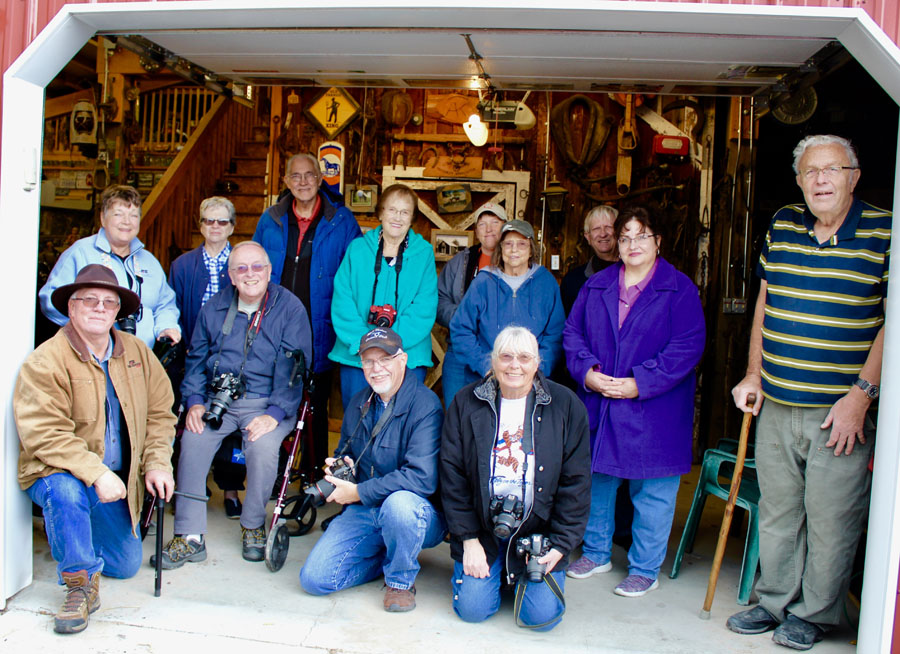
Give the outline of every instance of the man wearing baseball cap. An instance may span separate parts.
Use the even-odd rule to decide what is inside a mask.
[[[449,329],[450,322],[471,283],[481,270],[491,265],[491,259],[500,239],[501,230],[508,220],[505,209],[497,203],[488,202],[480,206],[475,213],[475,235],[478,242],[458,253],[443,266],[438,281],[438,306],[436,319],[438,323]],[[447,349],[442,367],[442,384],[445,407],[449,405],[455,394],[466,382],[465,365],[452,349],[448,334]]]
[[[439,398],[413,375],[406,374],[407,357],[398,334],[388,328],[375,328],[361,338],[359,350],[363,372],[369,387],[352,397],[344,416],[340,440],[334,458],[326,458],[327,473],[338,457],[354,468],[354,481],[346,481],[329,475],[324,478],[336,486],[327,501],[344,505],[344,511],[333,520],[308,557],[300,573],[301,586],[311,595],[323,595],[371,581],[384,574],[385,589],[383,608],[390,612],[405,612],[415,608],[415,580],[420,567],[416,558],[422,549],[436,546],[443,540],[446,529],[444,518],[429,499],[436,493],[438,482],[438,460],[443,414]]]
[[[20,439],[18,478],[21,488],[41,507],[52,556],[56,559],[60,583],[67,586],[66,601],[55,617],[55,632],[76,633],[86,629],[89,615],[99,608],[99,575],[126,579],[136,574],[141,563],[142,548],[137,529],[145,490],[169,500],[175,487],[170,463],[176,418],[172,413],[173,395],[169,379],[155,355],[140,338],[112,328],[116,319],[132,314],[141,302],[137,294],[119,285],[114,271],[100,264],[88,264],[79,271],[74,282],[54,289],[50,302],[68,321],[56,334],[30,354],[21,367],[14,391],[14,415]]]

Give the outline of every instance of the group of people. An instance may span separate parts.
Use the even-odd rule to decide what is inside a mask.
[[[413,189],[397,184],[384,189],[376,209],[381,225],[363,236],[354,217],[326,186],[315,157],[295,154],[286,165],[286,193],[261,216],[253,240],[229,246],[235,209],[226,198],[208,198],[199,209],[204,244],[174,261],[168,278],[137,238],[141,200],[129,186],[104,191],[99,233],[78,241],[62,254],[40,294],[42,309],[63,328],[27,358],[17,382],[14,405],[21,443],[20,485],[44,511],[47,534],[68,596],[54,623],[60,633],[80,632],[99,605],[99,575],[131,577],[141,561],[136,525],[144,488],[169,500],[175,491],[170,454],[176,425],[171,384],[150,349],[160,337],[188,345],[177,385],[185,415],[177,467],[178,493],[173,539],[163,549],[161,565],[169,569],[206,559],[206,478],[225,437],[237,433],[246,464],[247,488],[240,514],[244,559],[264,560],[266,506],[277,472],[279,447],[295,422],[304,380],[297,372],[305,362],[314,381],[315,455],[325,466],[329,500],[342,506],[300,569],[301,587],[316,596],[385,577],[384,610],[413,610],[419,552],[450,538],[453,610],[465,621],[482,621],[498,611],[503,587],[514,588],[516,624],[533,629],[550,630],[563,619],[565,580],[609,572],[620,485],[633,506],[627,572],[614,593],[637,598],[658,587],[681,477],[691,469],[696,376],[707,336],[698,288],[660,255],[664,237],[647,207],[595,207],[585,216],[584,235],[593,255],[559,284],[543,265],[532,226],[488,202],[474,214],[477,244],[457,254],[437,276],[432,248],[411,229],[419,201]],[[729,619],[728,628],[743,634],[776,628],[775,641],[802,650],[836,622],[866,502],[868,454],[875,431],[865,412],[877,394],[891,216],[853,199],[859,166],[849,141],[828,135],[801,141],[793,164],[807,204],[783,208],[774,218],[758,268],[763,282],[753,326],[747,377],[733,391],[738,407],[749,412],[748,393],[765,397],[756,449],[762,490],[760,606]],[[443,366],[444,404],[423,382],[432,361],[431,331],[435,320],[450,330]],[[338,363],[344,413],[338,449],[326,457],[328,392]],[[838,493],[850,510],[833,512]]]

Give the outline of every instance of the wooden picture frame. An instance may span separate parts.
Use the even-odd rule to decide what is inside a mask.
[[[456,254],[466,248],[474,245],[474,232],[470,231],[431,229],[431,240],[436,261],[448,261]]]
[[[345,187],[345,206],[355,213],[374,213],[378,198],[378,185],[355,185],[347,184]]]

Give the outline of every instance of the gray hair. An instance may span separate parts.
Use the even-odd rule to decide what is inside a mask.
[[[236,221],[236,211],[232,202],[226,198],[219,196],[213,196],[203,200],[200,205],[199,213],[201,221],[204,217],[206,211],[221,207],[227,210],[229,219],[232,225],[234,225]]]
[[[322,179],[322,174],[319,160],[313,155],[309,153],[298,153],[291,156],[287,161],[285,165],[285,175],[290,174],[291,167],[296,160],[305,159],[311,163],[319,179]]]
[[[584,232],[587,233],[590,231],[590,227],[592,220],[596,217],[601,217],[605,215],[609,216],[612,222],[614,223],[618,215],[618,210],[610,205],[599,205],[590,209],[586,214],[584,220]]]
[[[251,240],[247,241],[243,241],[233,246],[228,258],[228,268],[230,269],[235,255],[238,250],[250,246],[255,246],[262,252],[264,261],[267,265],[271,265],[271,263],[268,254],[261,244]]]
[[[535,359],[538,364],[540,364],[539,348],[536,337],[530,330],[524,327],[515,325],[509,325],[501,330],[495,339],[490,357],[492,365],[496,363],[502,353],[508,353],[516,355],[523,353],[531,354]]]
[[[855,168],[859,167],[858,157],[854,147],[848,139],[834,135],[811,135],[802,139],[793,150],[793,170],[795,174],[800,174],[799,163],[801,158],[808,148],[816,146],[831,145],[838,145],[844,148],[851,166]]]

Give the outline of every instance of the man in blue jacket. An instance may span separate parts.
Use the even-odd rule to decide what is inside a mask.
[[[344,505],[344,511],[336,517],[310,553],[300,573],[301,586],[311,595],[324,595],[376,579],[383,574],[386,588],[383,602],[384,610],[391,612],[405,612],[415,608],[415,579],[420,568],[417,559],[419,552],[442,542],[446,529],[444,517],[428,499],[438,491],[438,461],[443,414],[440,399],[412,374],[406,374],[407,359],[400,337],[390,328],[375,328],[362,337],[359,350],[363,372],[369,387],[353,396],[344,418],[340,442],[334,458],[325,460],[329,468],[339,458],[353,467],[356,481],[347,481],[328,475],[324,478],[336,486],[326,500]]]
[[[314,445],[316,463],[320,467],[327,453],[327,406],[332,384],[332,362],[327,358],[336,341],[331,319],[331,312],[334,278],[349,243],[362,233],[353,215],[344,205],[341,197],[331,195],[321,187],[322,177],[318,161],[311,154],[296,154],[287,161],[283,180],[289,191],[274,205],[264,210],[252,239],[262,245],[272,262],[272,280],[290,291],[301,300],[310,319],[313,337],[313,393],[312,397]]]
[[[204,304],[195,327],[181,390],[187,410],[177,476],[180,491],[204,497],[206,478],[214,455],[225,436],[240,428],[247,469],[247,488],[241,517],[243,558],[251,562],[264,560],[266,507],[277,473],[278,455],[282,440],[294,428],[303,388],[294,364],[300,353],[309,361],[311,346],[309,326],[303,306],[295,296],[270,281],[270,263],[263,248],[250,240],[234,246],[227,266],[232,284]],[[163,550],[162,567],[169,569],[206,559],[206,508],[204,502],[183,495],[176,504],[174,537]]]

